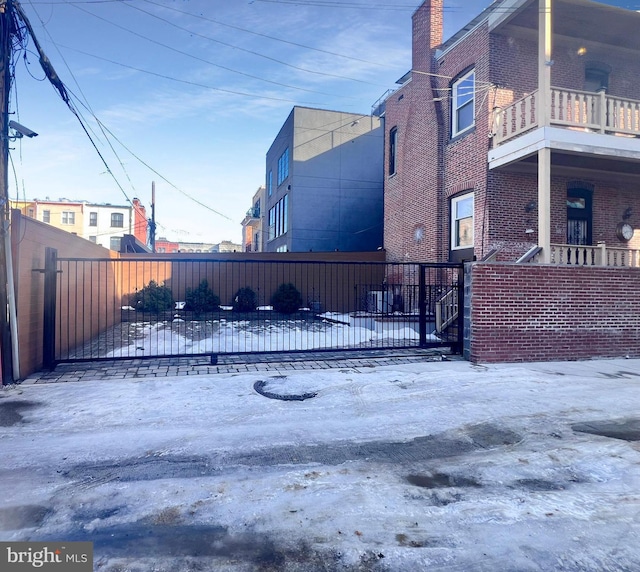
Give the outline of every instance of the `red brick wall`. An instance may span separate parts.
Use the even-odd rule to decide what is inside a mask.
[[[494,248],[500,248],[500,260],[513,261],[537,242],[537,209],[525,208],[537,199],[537,174],[525,175],[488,170],[487,161],[494,107],[507,105],[538,88],[537,39],[515,36],[508,26],[491,35],[486,25],[480,26],[436,61],[430,47],[436,45],[442,22],[441,4],[425,2],[413,17],[413,78],[387,100],[385,121],[386,135],[394,127],[398,127],[397,174],[388,177],[388,137],[385,152],[385,247],[391,261],[439,261],[448,258],[450,197],[467,190],[473,190],[475,199],[475,254],[478,259]],[[631,207],[632,217],[628,222],[640,229],[640,195],[633,192],[640,182],[627,182],[587,177],[559,177],[552,170],[551,241],[561,243],[566,242],[566,187],[568,182],[579,178],[594,186],[593,243],[603,239],[612,246],[622,246],[614,233],[624,211]],[[578,55],[579,43],[555,36],[551,85],[575,89],[584,89],[585,67],[590,61],[599,61],[611,67],[609,94],[637,99],[640,92],[640,59],[611,47],[601,47],[590,43],[586,55]],[[450,100],[447,96],[453,79],[472,66],[476,69],[476,129],[455,140],[450,140]],[[415,229],[421,225],[425,232],[421,241],[415,241]],[[430,77],[415,71],[433,71],[438,75]],[[531,25],[537,30],[537,20]]]
[[[470,299],[469,360],[476,362],[507,362],[561,360],[633,356],[640,357],[640,297],[637,292],[640,282],[640,269],[632,269],[476,263],[471,268]]]

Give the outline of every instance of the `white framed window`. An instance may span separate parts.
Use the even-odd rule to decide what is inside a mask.
[[[43,222],[48,223],[50,223],[51,217],[51,211],[49,210],[44,210],[43,213]]]
[[[69,225],[74,225],[75,223],[75,212],[71,211],[63,211],[62,213],[61,220],[62,224]]]
[[[89,215],[89,226],[97,226],[98,224],[98,213],[96,212],[90,212]]]
[[[456,250],[470,248],[474,247],[474,193],[470,192],[451,199],[451,249]]]
[[[121,249],[121,241],[122,237],[110,237],[110,250],[118,251],[118,253]]]
[[[124,224],[124,215],[121,213],[112,213],[111,216],[111,225],[109,225],[113,228],[123,228]]]
[[[474,126],[475,122],[475,70],[471,70],[455,81],[452,85],[452,124],[451,128],[452,138],[466,131]]]

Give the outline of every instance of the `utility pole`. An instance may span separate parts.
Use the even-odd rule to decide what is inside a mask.
[[[14,381],[13,370],[12,343],[9,316],[7,253],[6,246],[10,241],[5,240],[9,232],[10,214],[8,191],[9,116],[8,112],[11,76],[10,67],[11,56],[12,12],[12,0],[0,0],[0,170],[0,354],[3,384],[10,384]]]
[[[155,240],[156,229],[155,214],[155,181],[152,181],[152,189],[151,210],[150,233],[150,244],[151,252],[156,253]]]

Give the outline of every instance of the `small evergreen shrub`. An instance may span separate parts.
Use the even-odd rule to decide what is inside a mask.
[[[200,314],[207,312],[215,311],[219,309],[220,301],[219,297],[210,289],[207,280],[204,278],[196,289],[187,288],[185,296],[186,305],[185,309]]]
[[[158,284],[152,279],[147,285],[140,290],[136,292],[134,298],[136,310],[146,312],[159,313],[173,308],[173,299],[171,290],[167,286]]]
[[[302,296],[295,286],[291,283],[284,284],[281,284],[272,297],[272,305],[275,311],[284,314],[291,314],[296,312],[302,305]]]
[[[239,289],[234,298],[233,303],[233,310],[239,312],[253,312],[257,306],[257,295],[250,287],[244,287]]]

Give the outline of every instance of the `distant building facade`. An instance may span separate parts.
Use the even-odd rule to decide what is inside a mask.
[[[242,245],[245,252],[263,252],[263,245],[264,231],[263,233],[264,219],[263,206],[265,203],[266,186],[261,186],[254,194],[252,200],[252,205],[247,212],[245,217],[242,222],[243,241]]]
[[[295,106],[266,154],[266,190],[264,203],[261,208],[265,218],[264,250],[268,252],[341,251],[372,251],[382,246],[383,234],[383,157],[384,153],[383,132],[379,117],[351,113],[322,110]]]
[[[46,223],[109,249],[119,251],[121,247],[121,240],[125,234],[132,235],[144,245],[147,241],[147,224],[146,209],[137,198],[134,198],[131,206],[123,205],[100,204],[62,199],[57,201],[36,199],[29,201],[11,201],[12,208],[17,208],[26,216]]]

